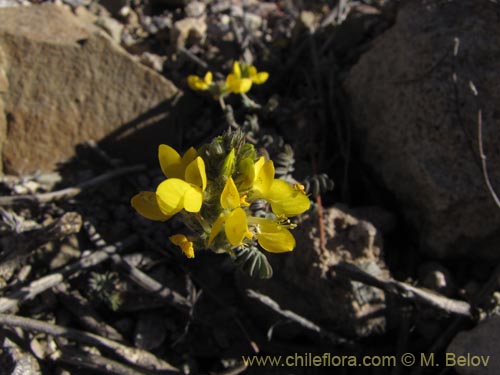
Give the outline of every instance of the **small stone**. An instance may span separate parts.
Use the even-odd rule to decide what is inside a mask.
[[[315,30],[317,26],[317,22],[316,17],[314,13],[309,11],[301,11],[300,14],[299,20],[302,25],[307,29],[311,31]]]
[[[191,17],[196,18],[200,17],[204,15],[206,10],[206,6],[205,3],[198,1],[192,1],[184,8],[187,17]]]
[[[185,47],[188,42],[192,44],[203,43],[206,37],[207,27],[205,20],[200,18],[185,18],[174,23],[174,26],[171,31],[171,40],[172,44],[176,46],[177,49]]]
[[[262,19],[259,15],[251,13],[245,13],[243,17],[243,23],[246,29],[251,32],[255,32],[260,29],[263,23]]]
[[[49,173],[43,173],[37,176],[36,177],[36,181],[41,185],[43,185],[43,188],[47,191],[49,191],[53,189],[55,185],[62,181],[62,178],[59,172],[51,172]]]
[[[456,290],[452,275],[445,267],[436,262],[428,262],[423,264],[419,267],[418,274],[418,278],[422,286],[427,288],[441,293],[447,296],[452,296]]]
[[[144,52],[140,57],[140,62],[145,65],[158,72],[162,72],[163,70],[163,66],[166,60],[166,57],[147,52]]]
[[[110,36],[112,40],[119,44],[121,41],[121,35],[124,27],[121,23],[114,19],[110,17],[101,17],[94,23],[101,28]]]

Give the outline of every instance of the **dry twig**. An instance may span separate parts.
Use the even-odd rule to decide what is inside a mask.
[[[332,341],[335,345],[342,344],[348,344],[353,345],[350,341],[331,332],[327,331],[309,320],[289,310],[284,310],[280,307],[278,303],[273,300],[268,296],[247,288],[247,295],[251,298],[255,299],[267,306],[277,313],[286,318],[297,323],[303,327],[309,330],[316,332],[322,336],[326,337]]]
[[[143,165],[136,165],[134,166],[126,167],[114,170],[101,175],[79,184],[75,186],[52,192],[39,194],[0,197],[0,206],[10,206],[23,203],[36,203],[40,204],[75,197],[85,190],[103,183],[111,179],[127,174],[139,172],[147,168]]]
[[[151,374],[151,372],[143,372],[124,365],[118,362],[102,356],[81,351],[70,348],[64,347],[50,356],[50,359],[56,362],[60,362],[68,364],[94,372],[99,372],[105,374],[128,375],[132,375]]]
[[[345,275],[350,280],[354,280],[384,290],[384,291],[404,298],[412,301],[434,307],[446,313],[458,315],[471,318],[472,316],[471,305],[467,302],[448,298],[433,291],[418,288],[406,283],[391,279],[385,280],[370,274],[354,265],[349,263],[339,263],[332,268],[336,273]]]
[[[95,251],[73,263],[64,267],[58,272],[47,275],[13,292],[7,296],[0,299],[0,312],[5,312],[15,307],[20,303],[33,298],[39,294],[57,285],[63,281],[64,277],[71,274],[86,268],[92,267],[106,260],[114,253],[122,250],[127,247],[132,245],[137,242],[139,237],[135,234],[122,241],[118,242],[112,245],[107,246],[99,251]]]
[[[172,306],[184,311],[190,308],[191,304],[185,297],[173,290],[163,285],[126,261],[118,254],[113,254],[109,256],[114,264],[125,273],[125,275],[145,289],[149,291],[157,294],[168,302]],[[101,247],[106,245],[106,243],[99,234],[94,226],[89,221],[85,221],[84,226],[91,240],[96,246]]]
[[[68,328],[37,320],[13,315],[0,314],[0,324],[11,327],[18,327],[28,331],[41,332],[56,337],[65,337],[80,343],[100,347],[108,350],[132,364],[151,370],[165,370],[178,372],[178,369],[163,360],[158,358],[151,353],[137,348],[130,347],[94,334],[70,328]]]

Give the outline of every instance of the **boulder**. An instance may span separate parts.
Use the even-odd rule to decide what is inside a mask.
[[[484,182],[478,148],[478,110],[482,109],[484,148],[487,157],[489,174],[493,186],[500,192],[500,117],[498,107],[500,100],[500,59],[493,58],[500,50],[500,25],[497,20],[498,6],[492,2],[471,0],[455,1],[424,1],[410,0],[402,5],[392,28],[372,41],[370,48],[352,68],[344,83],[345,90],[350,98],[354,137],[362,159],[386,188],[394,193],[408,219],[413,223],[419,233],[421,250],[436,258],[463,256],[489,258],[500,258],[500,209],[495,204]]]
[[[348,262],[381,279],[388,279],[390,275],[382,258],[382,242],[380,231],[372,224],[351,215],[341,206],[324,209],[325,248],[321,247],[317,215],[307,216],[293,232],[296,239],[296,247],[293,252],[285,254],[266,254],[274,270],[273,278],[266,280],[260,280],[241,273],[237,274],[238,287],[245,296],[247,289],[256,290],[277,302],[283,310],[290,310],[331,332],[352,337],[365,336],[383,332],[386,326],[385,309],[385,295],[383,291],[356,281],[352,281],[338,276],[333,267],[341,262]],[[262,322],[269,327],[282,319],[251,300],[248,308],[258,316],[257,321]],[[288,336],[296,333],[293,326],[287,325],[274,329],[277,334],[281,333]]]
[[[500,316],[494,316],[480,323],[474,328],[468,331],[459,332],[451,342],[446,351],[447,366],[453,366],[459,375],[495,375],[500,373],[500,349],[495,338],[500,334]]]
[[[180,92],[172,83],[154,71],[137,62],[95,26],[83,21],[64,8],[50,4],[42,5],[0,9],[0,151],[2,156],[3,172],[17,174],[51,170],[59,163],[73,156],[76,145],[87,140],[101,141],[119,156],[135,160],[144,160],[144,154],[154,156],[157,143],[165,142],[174,143],[174,128],[170,122],[169,112],[172,101],[178,98]],[[141,133],[147,141],[141,142],[136,139],[128,143],[124,141],[132,132]],[[146,144],[153,149],[144,151],[141,147]],[[150,131],[154,125],[156,130]]]

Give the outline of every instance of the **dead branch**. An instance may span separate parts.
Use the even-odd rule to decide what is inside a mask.
[[[18,327],[29,331],[40,332],[56,337],[63,337],[85,344],[100,347],[108,350],[132,364],[151,370],[165,370],[177,372],[179,370],[167,362],[144,350],[127,346],[106,338],[90,333],[37,320],[13,315],[4,314],[0,314],[0,324],[11,327]]]
[[[16,307],[18,304],[31,299],[43,292],[55,286],[63,281],[63,274],[51,274],[46,276],[32,282],[27,286],[23,287],[18,290],[11,293],[8,296],[0,298],[0,313],[8,311]]]
[[[134,244],[138,241],[139,237],[135,234],[122,241],[105,247],[99,251],[95,251],[73,263],[64,267],[58,272],[50,274],[32,282],[27,286],[21,288],[0,299],[0,313],[6,312],[21,303],[36,296],[41,293],[57,285],[63,281],[64,277],[86,268],[92,267],[108,259],[110,255]]]
[[[136,165],[134,166],[126,167],[114,170],[101,175],[79,184],[75,186],[52,192],[38,194],[15,196],[8,196],[0,197],[0,206],[10,206],[23,203],[35,203],[40,204],[75,197],[87,189],[94,187],[115,178],[123,175],[140,172],[147,168],[143,165]]]
[[[329,338],[333,343],[337,345],[342,344],[352,344],[350,341],[336,334],[329,332],[307,319],[289,310],[283,310],[276,301],[275,301],[268,296],[260,293],[251,289],[247,289],[247,295],[251,298],[255,299],[267,306],[280,315],[297,323],[303,327],[307,329],[317,333],[324,337]]]
[[[332,269],[337,273],[345,276],[350,280],[354,280],[384,290],[384,291],[414,302],[428,305],[447,313],[472,318],[471,305],[467,302],[448,298],[436,292],[415,287],[406,283],[391,279],[385,280],[370,274],[354,265],[346,262],[335,265]]]
[[[77,290],[69,291],[65,284],[61,283],[57,286],[56,291],[59,299],[62,303],[82,324],[86,328],[99,335],[116,341],[123,342],[125,341],[122,335],[111,326],[106,323],[103,319],[99,317],[97,312],[91,307],[89,303]]]
[[[110,257],[113,263],[130,279],[145,289],[149,291],[157,294],[168,302],[172,306],[184,311],[190,308],[191,304],[185,297],[173,290],[163,285],[123,259],[119,254],[112,254]],[[93,224],[89,221],[85,221],[84,226],[88,234],[90,239],[96,246],[101,247],[106,245],[106,243],[97,231]]]
[[[487,188],[496,205],[500,208],[500,200],[493,187],[489,176],[487,164],[487,159],[483,147],[482,123],[482,111],[480,108],[477,115],[479,117],[477,118],[478,138],[479,154],[481,161],[482,171],[484,180]]]
[[[140,371],[124,365],[118,362],[102,356],[89,353],[67,347],[64,347],[57,351],[53,355],[49,356],[51,360],[68,364],[92,371],[99,372],[105,374],[128,375],[137,375],[146,374],[146,372]],[[148,370],[147,374],[151,374]]]
[[[43,228],[27,231],[13,237],[12,241],[13,245],[7,254],[4,254],[0,267],[0,276],[8,279],[15,269],[19,267],[26,258],[33,252],[50,241],[59,240],[72,234],[79,233],[82,223],[82,218],[77,212],[68,212],[58,219]]]

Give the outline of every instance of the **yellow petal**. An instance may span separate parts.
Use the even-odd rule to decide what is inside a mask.
[[[243,159],[239,162],[238,169],[238,176],[236,179],[236,184],[240,191],[245,191],[249,190],[252,186],[255,178],[255,172],[254,163],[252,158],[248,157]]]
[[[174,245],[176,245],[180,247],[187,258],[194,258],[194,251],[193,242],[189,241],[189,240],[185,235],[181,234],[175,234],[177,235],[170,236],[169,239]]]
[[[226,217],[225,228],[225,232],[227,239],[231,245],[235,246],[240,245],[245,237],[252,239],[252,233],[248,231],[247,218],[245,211],[241,208],[236,208]]]
[[[279,229],[273,232],[263,232],[259,233],[258,238],[258,242],[261,247],[270,252],[275,253],[279,253],[292,251],[295,247],[295,239],[293,235],[286,228],[278,227]]]
[[[264,156],[262,156],[255,162],[254,166],[255,172],[256,177],[258,175],[261,169],[265,163],[265,159]]]
[[[306,211],[310,208],[310,199],[302,191],[296,190],[289,184],[283,180],[275,179],[272,183],[271,187],[265,196],[265,199],[269,201],[273,212],[278,216],[283,215],[289,217],[298,215]]]
[[[267,72],[260,72],[253,76],[252,75],[252,79],[253,83],[258,84],[262,84],[266,82],[269,76],[269,73]]]
[[[253,66],[249,66],[248,68],[248,72],[251,79],[253,83],[258,84],[262,84],[268,80],[269,74],[268,72],[257,72],[257,69]]]
[[[241,76],[241,69],[240,65],[238,61],[234,61],[233,65],[233,69],[232,71],[236,78],[240,78]]]
[[[239,94],[248,92],[251,88],[252,84],[252,80],[249,78],[242,78],[238,77],[234,74],[229,74],[226,79],[226,83],[227,89],[236,94]]]
[[[183,171],[181,162],[181,158],[179,154],[176,150],[169,146],[164,144],[160,144],[158,151],[159,162],[164,175],[168,178],[184,178]]]
[[[270,189],[273,183],[274,179],[274,174],[275,172],[273,163],[270,159],[269,161],[265,162],[259,170],[253,185],[253,189],[257,191],[261,195],[265,197]],[[260,162],[259,160],[256,164]]]
[[[193,185],[190,185],[188,189],[185,192],[183,206],[186,211],[196,213],[200,211],[203,201],[203,193],[200,188]]]
[[[212,83],[213,79],[213,75],[211,71],[208,71],[205,75],[203,80],[206,85],[208,86]]]
[[[198,156],[186,167],[185,174],[185,181],[199,187],[204,191],[206,188],[207,181],[205,168],[205,164],[202,158]]]
[[[193,75],[189,75],[187,79],[188,84],[191,89],[194,90],[200,90],[198,89],[200,78],[200,77]]]
[[[241,78],[239,83],[238,86],[237,92],[234,93],[244,93],[248,92],[251,88],[252,84],[252,80],[249,78]]]
[[[201,91],[203,91],[208,90],[211,83],[211,78],[209,82],[206,78],[210,78],[210,76],[206,76],[211,72],[208,72],[203,79],[197,76],[193,75],[188,76],[188,79],[187,79],[189,87],[194,90]]]
[[[139,214],[148,219],[158,221],[164,221],[168,220],[171,216],[166,215],[162,213],[158,205],[155,192],[151,192],[143,191],[134,196],[131,200],[131,205]]]
[[[166,180],[159,184],[156,191],[156,196],[158,204],[160,209],[163,214],[172,216],[182,210],[185,200],[184,198],[186,191],[192,188],[192,186],[186,182],[182,180],[175,178],[171,178]]]
[[[230,176],[227,181],[221,194],[220,201],[221,206],[225,209],[230,209],[232,210],[240,206],[240,198],[239,193],[233,180]]]
[[[224,223],[225,219],[225,215],[223,214],[221,214],[217,219],[213,225],[209,236],[208,242],[208,246],[210,246],[217,235],[221,232],[223,223]]]
[[[190,147],[184,154],[182,158],[181,162],[185,169],[185,167],[190,163],[194,160],[195,160],[198,155],[196,150],[194,147]]]

